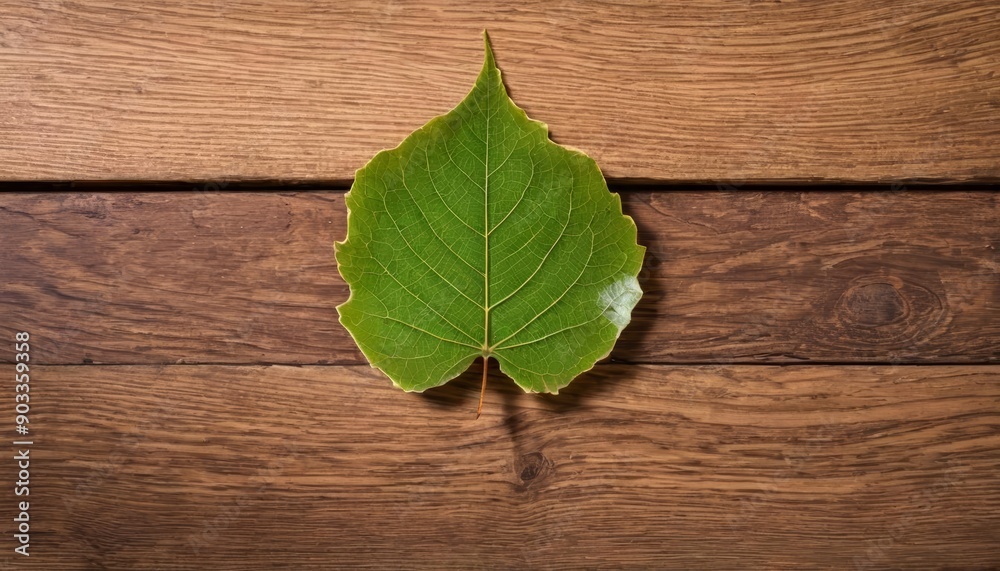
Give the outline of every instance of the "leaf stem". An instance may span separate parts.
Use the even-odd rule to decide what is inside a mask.
[[[476,417],[477,421],[480,418],[483,406],[485,392],[487,380],[488,366],[489,357],[485,355],[483,356],[482,375],[482,382],[481,391]]]

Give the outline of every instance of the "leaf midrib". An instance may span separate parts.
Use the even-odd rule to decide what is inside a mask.
[[[483,358],[487,359],[492,353],[492,349],[489,345],[490,333],[490,312],[491,308],[489,294],[490,287],[489,254],[490,249],[489,244],[490,229],[489,220],[489,180],[490,176],[489,163],[490,147],[489,143],[490,137],[490,121],[492,114],[490,93],[492,86],[487,83],[486,96],[486,122],[484,148],[484,224],[483,228],[484,244],[484,329],[484,338],[482,346]],[[484,360],[484,371],[486,365]]]

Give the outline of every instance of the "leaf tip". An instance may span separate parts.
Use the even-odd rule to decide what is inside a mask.
[[[489,36],[488,31],[484,28],[483,33],[485,55],[484,64],[484,69],[493,69],[496,67]]]

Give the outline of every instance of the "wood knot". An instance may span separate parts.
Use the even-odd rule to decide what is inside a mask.
[[[515,470],[522,482],[526,484],[542,477],[548,472],[551,467],[551,463],[541,452],[531,452],[520,456],[515,465]]]
[[[946,330],[950,315],[939,280],[930,279],[936,274],[888,275],[886,271],[854,277],[837,295],[836,289],[831,291],[828,319],[831,326],[826,333],[826,340],[837,346],[861,351],[866,355],[883,358],[901,351],[906,351]]]
[[[877,327],[891,324],[906,318],[909,310],[906,302],[893,284],[880,282],[857,285],[850,288],[842,295],[842,316],[844,320],[860,326]]]

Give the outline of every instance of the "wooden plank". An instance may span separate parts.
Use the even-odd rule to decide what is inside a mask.
[[[645,265],[648,294],[639,307],[626,345],[615,355],[623,359],[668,362],[793,362],[797,361],[944,362],[1000,362],[1000,207],[995,193],[897,192],[853,193],[821,192],[711,194],[690,193],[634,195],[627,206],[642,229],[640,239],[650,250]]]
[[[44,366],[32,369],[31,562],[17,558],[18,569],[126,568],[130,569],[389,568],[605,568],[762,569],[991,568],[1000,565],[996,539],[1000,526],[1000,366],[710,366],[688,367],[607,365],[585,374],[557,397],[529,396],[499,377],[490,386],[483,419],[473,420],[478,387],[475,374],[421,396],[400,392],[368,367]],[[13,514],[14,494],[3,494],[0,504],[4,514]]]
[[[1000,5],[991,0],[718,3],[709,1],[627,3],[514,1],[492,9],[462,1],[426,0],[416,3],[357,0],[322,5],[302,0],[216,2],[58,2],[3,2],[0,40],[0,179],[83,180],[297,179],[345,181],[378,150],[396,145],[407,133],[454,106],[469,89],[481,63],[481,31],[488,27],[512,95],[532,116],[551,125],[556,140],[588,151],[611,178],[686,181],[770,181],[997,180],[1000,176]]]
[[[613,355],[617,359],[645,362],[802,362],[1000,362],[1000,211],[996,194],[985,192],[782,192],[763,193],[631,192],[624,194],[624,209],[635,218],[648,254],[640,281],[646,292]],[[0,194],[0,223],[6,242],[0,253],[4,282],[0,305],[0,336],[25,328],[40,341],[38,358],[44,363],[213,363],[356,364],[365,362],[337,321],[335,306],[347,298],[347,289],[336,271],[332,245],[345,234],[345,213],[340,192],[266,193],[210,193]]]

